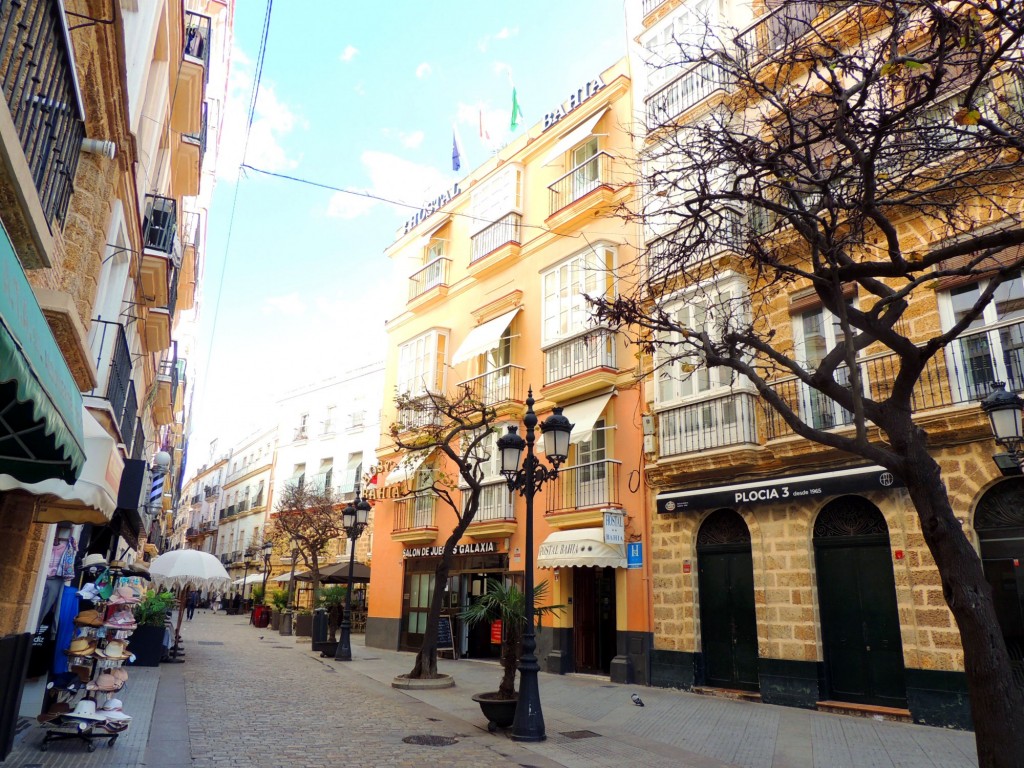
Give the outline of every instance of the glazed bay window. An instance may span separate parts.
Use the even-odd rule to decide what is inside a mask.
[[[473,187],[469,223],[472,243],[470,262],[475,262],[505,244],[521,241],[521,224],[523,169],[519,164],[509,164]]]
[[[400,394],[416,395],[443,391],[448,339],[448,332],[434,329],[400,345],[397,387]]]
[[[1006,382],[1008,391],[1024,392],[1024,279],[1019,272],[998,287],[992,299],[983,312],[945,351],[954,398],[960,402],[984,398],[990,391],[990,383],[994,381]],[[951,287],[940,293],[940,311],[945,329],[961,319],[977,300],[980,294],[987,286],[987,280]]]
[[[661,333],[655,351],[655,407],[658,419],[659,453],[664,456],[677,455],[740,444],[753,444],[757,442],[755,411],[756,397],[752,391],[744,391],[746,381],[724,366],[708,367],[697,350],[687,343],[681,333]],[[681,329],[708,330],[712,338],[719,338],[730,324],[746,322],[749,313],[746,287],[742,277],[727,272],[713,284],[676,297],[667,306]]]
[[[795,345],[800,364],[809,372],[815,371],[828,353],[846,340],[840,319],[823,307],[818,306],[793,316]],[[822,393],[802,384],[798,387],[799,395],[799,411],[802,418],[811,426],[817,429],[829,429],[850,424],[853,418],[852,413]],[[842,365],[835,370],[834,379],[843,386],[850,387],[850,372],[848,366]]]
[[[426,238],[423,251],[422,266],[410,277],[409,292],[409,301],[439,286],[448,284],[448,280],[450,260],[447,256],[447,250],[450,225],[446,224]]]
[[[545,383],[549,384],[601,367],[616,368],[614,333],[605,329],[595,328],[590,324],[590,311],[584,295],[609,297],[615,292],[614,280],[615,250],[608,245],[598,244],[592,250],[576,255],[544,273],[542,277],[543,297],[543,311],[542,342],[545,354]]]

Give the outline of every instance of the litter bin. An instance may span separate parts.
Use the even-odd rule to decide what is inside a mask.
[[[312,618],[311,645],[312,650],[322,652],[326,650],[328,631],[328,622],[326,610],[323,608],[318,608],[314,610]]]
[[[268,607],[263,605],[255,607],[253,614],[253,623],[256,628],[264,628],[268,626],[270,622],[270,612]]]

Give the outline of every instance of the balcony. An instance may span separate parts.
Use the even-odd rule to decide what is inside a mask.
[[[172,155],[173,159],[172,187],[176,195],[185,196],[195,196],[199,194],[202,170],[202,165],[205,154],[207,133],[207,105],[204,101],[201,106],[200,131],[193,133],[184,133],[178,134],[178,144],[177,151]]]
[[[264,505],[264,500],[262,492],[258,493],[252,501],[250,509],[255,511],[261,509]]]
[[[159,426],[167,425],[173,423],[178,380],[178,368],[174,360],[165,360],[160,363],[158,370],[156,395],[153,405],[153,413],[154,419]]]
[[[518,213],[510,212],[471,237],[470,273],[476,277],[481,277],[518,259],[520,253],[522,216]]]
[[[184,23],[184,37],[182,41],[182,53],[177,82],[173,90],[174,100],[171,116],[172,129],[182,134],[197,134],[201,129],[201,113],[209,71],[211,32],[211,17],[186,11]]]
[[[152,307],[162,307],[168,304],[172,274],[174,267],[174,249],[177,230],[177,219],[176,200],[147,194],[143,223],[143,239],[144,251],[140,275],[141,300],[144,305]]]
[[[585,524],[603,525],[603,510],[620,507],[618,478],[621,461],[606,459],[559,469],[556,479],[547,486],[545,498],[546,502],[545,513],[554,527],[575,526]],[[552,516],[559,518],[557,523],[551,520]]]
[[[617,200],[612,185],[613,157],[602,151],[577,166],[549,185],[549,215],[546,221],[547,226],[557,233],[564,234],[590,219],[609,214]]]
[[[819,22],[837,13],[850,4],[850,0],[788,0],[755,21],[735,38],[739,54],[745,66],[753,67],[804,37]]]
[[[642,0],[642,14],[645,18],[655,11],[668,0]]]
[[[137,413],[137,404],[132,373],[132,362],[124,326],[119,323],[94,319],[90,348],[98,375],[98,385],[87,394],[101,410],[100,415],[108,427],[115,427],[126,452],[130,452]]]
[[[135,420],[135,431],[130,450],[130,457],[135,460],[142,459],[146,446],[145,434],[141,417]]]
[[[204,487],[204,497],[207,501],[217,497],[220,492],[220,486],[216,485],[208,485]]]
[[[522,366],[506,365],[459,383],[460,390],[465,386],[474,398],[488,406],[495,407],[507,403],[516,403],[520,404],[524,402],[524,387],[525,370]]]
[[[467,528],[466,535],[472,538],[487,539],[510,535],[516,531],[518,524],[514,514],[513,496],[504,481],[482,486],[477,512],[473,521]],[[464,505],[468,499],[469,494],[467,489],[462,489]]]
[[[51,227],[63,226],[73,188],[81,144],[85,134],[84,112],[62,6],[57,0],[38,0],[31,3],[3,3],[0,7],[0,27],[4,31],[0,48],[0,81],[8,109],[0,118],[6,136],[16,134],[18,142],[0,141],[0,197],[5,201],[4,222],[21,261],[26,268],[49,267],[53,246]]]
[[[416,401],[417,405],[399,410],[397,414],[396,423],[401,432],[410,432],[431,427],[439,426],[442,422],[442,417],[436,408],[432,407],[429,397],[423,396]]]
[[[416,308],[421,308],[443,298],[447,295],[451,260],[444,257],[433,260],[415,273],[410,278],[408,303]]]
[[[542,392],[545,398],[559,401],[571,397],[586,394],[613,385],[618,375],[616,348],[617,332],[608,329],[598,328],[558,343],[544,350],[545,364],[545,382]]]
[[[646,99],[647,129],[649,133],[666,124],[704,100],[717,91],[725,89],[727,85],[726,76],[722,70],[709,62],[703,62],[681,74]]]
[[[438,532],[435,519],[436,497],[430,493],[425,493],[420,495],[395,500],[394,505],[395,512],[393,529],[391,536],[392,540],[409,543],[427,543],[435,540]]]
[[[194,308],[200,243],[203,226],[201,213],[185,211],[182,218],[182,256],[178,279],[177,308],[186,311]]]
[[[726,395],[690,403],[658,412],[659,454],[664,457],[706,451],[730,446],[759,444],[756,414],[758,399],[754,393],[731,393]]]

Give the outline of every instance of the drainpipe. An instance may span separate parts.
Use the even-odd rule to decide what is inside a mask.
[[[97,139],[83,138],[81,148],[82,151],[103,156],[109,159],[113,159],[116,155],[117,147],[113,141]]]

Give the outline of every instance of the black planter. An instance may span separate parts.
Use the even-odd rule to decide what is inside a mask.
[[[508,699],[499,698],[496,692],[473,694],[472,699],[479,704],[484,717],[488,719],[488,730],[492,732],[498,728],[508,728],[513,724],[518,698]]]
[[[133,666],[158,667],[163,653],[163,642],[165,631],[164,626],[138,626],[128,640],[130,652],[134,654],[136,658]]]
[[[312,650],[315,652],[320,652],[321,657],[328,657],[333,658],[336,654],[338,642],[324,641],[322,642],[312,642]]]
[[[296,614],[293,629],[295,635],[301,637],[312,637],[313,618],[311,614],[305,613],[301,614]]]

